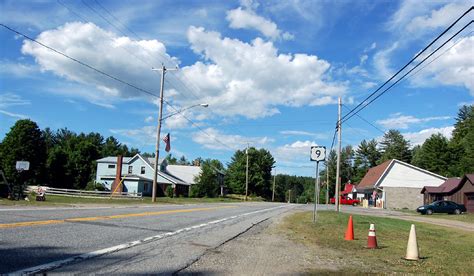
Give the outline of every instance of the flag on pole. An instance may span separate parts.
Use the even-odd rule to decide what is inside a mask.
[[[171,147],[170,144],[170,134],[168,133],[163,139],[163,140],[166,144],[165,150],[166,152],[170,152]]]

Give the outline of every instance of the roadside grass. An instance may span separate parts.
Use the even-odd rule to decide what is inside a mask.
[[[313,248],[315,257],[337,260],[341,263],[337,271],[325,270],[315,268],[310,274],[357,274],[376,273],[383,274],[390,273],[457,274],[474,275],[473,255],[474,241],[474,234],[460,230],[450,229],[428,224],[380,217],[353,215],[355,241],[345,241],[344,236],[346,229],[349,215],[330,211],[318,212],[318,219],[316,224],[312,224],[312,212],[302,212],[286,217],[281,226],[289,238]],[[408,261],[403,259],[406,253],[406,249],[411,223],[416,225],[416,231],[421,261]],[[382,249],[366,249],[369,223],[375,223],[378,245]]]
[[[72,197],[56,195],[46,195],[46,201],[42,202],[36,201],[34,196],[28,195],[29,201],[21,200],[17,201],[4,198],[0,198],[0,205],[15,206],[13,205],[28,206],[62,206],[87,204],[110,205],[128,205],[155,204],[151,202],[151,197],[144,197],[141,199],[130,199],[108,198],[90,198]],[[232,202],[237,203],[243,200],[224,197],[225,198],[192,198],[180,197],[176,198],[162,197],[156,197],[156,204],[188,204],[228,202]]]
[[[463,213],[459,215],[450,214],[442,213],[435,213],[431,215],[424,215],[429,218],[440,219],[444,219],[453,220],[471,223],[474,223],[474,213]],[[412,210],[400,209],[396,211],[400,211],[409,214],[419,216],[424,216]]]

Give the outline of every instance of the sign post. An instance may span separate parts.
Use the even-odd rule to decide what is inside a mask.
[[[315,179],[314,198],[314,202],[313,219],[313,223],[316,222],[317,210],[319,202],[319,162],[321,161],[325,161],[326,157],[326,148],[323,146],[312,146],[311,149],[310,160],[312,161],[316,161],[316,172]]]

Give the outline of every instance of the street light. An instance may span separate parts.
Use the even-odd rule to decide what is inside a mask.
[[[205,108],[206,108],[210,105],[206,103],[202,103],[200,104],[196,104],[182,109],[168,115],[162,118],[162,121],[168,118],[183,112],[194,107],[201,106]]]
[[[158,122],[157,136],[156,145],[156,151],[155,158],[154,171],[155,169],[154,175],[152,191],[152,202],[156,202],[157,181],[158,171],[159,150],[160,140],[161,127],[163,120],[178,114],[184,112],[184,111],[194,107],[201,106],[207,108],[209,105],[206,103],[196,104],[182,109],[168,115],[164,117],[162,117],[162,109],[163,95],[161,92],[160,99],[160,112]],[[162,79],[162,86],[161,91],[163,91],[163,76]]]

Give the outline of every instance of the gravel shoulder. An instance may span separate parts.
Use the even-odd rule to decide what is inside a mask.
[[[301,210],[294,210],[255,225],[246,232],[226,243],[209,251],[198,260],[179,273],[197,275],[203,274],[210,275],[292,275],[305,274],[317,268],[323,271],[337,271],[342,264],[338,264],[339,260],[329,257],[322,258],[314,255],[315,249],[293,241],[288,237],[288,233],[283,231],[279,226],[285,216],[290,215]],[[331,255],[324,254],[326,257]]]

